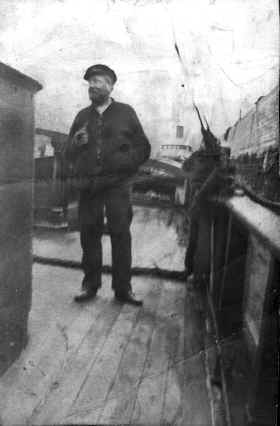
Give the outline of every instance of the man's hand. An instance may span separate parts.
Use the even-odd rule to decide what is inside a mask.
[[[78,148],[84,145],[88,144],[88,139],[87,124],[84,125],[84,126],[75,133],[72,139],[72,142],[74,146]]]

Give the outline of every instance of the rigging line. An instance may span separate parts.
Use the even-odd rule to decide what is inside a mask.
[[[242,89],[240,85],[234,82],[231,78],[226,72],[217,60],[214,55],[208,42],[206,42],[207,44],[208,50],[211,55],[213,58],[216,64],[226,77],[233,85],[241,90]]]
[[[234,82],[230,76],[228,75],[224,69],[217,60],[211,49],[209,45],[209,43],[207,43],[208,48],[209,52],[213,58],[216,64],[230,82],[241,91],[242,90],[244,90],[244,86],[246,86],[250,84],[252,82],[261,80],[263,76],[273,69],[277,67],[276,66],[272,66],[259,76],[255,78],[245,81],[247,82],[238,83]]]
[[[239,86],[244,86],[248,85],[253,82],[256,81],[258,81],[262,79],[264,75],[265,75],[272,70],[273,70],[278,67],[277,66],[276,64],[275,66],[273,66],[268,69],[263,73],[257,77],[254,78],[246,81],[247,82],[238,83],[241,85]]]
[[[217,62],[216,63],[220,69],[226,77],[233,85],[241,90],[241,89],[240,85],[239,85],[233,81],[225,71],[221,65]]]
[[[169,13],[168,7],[166,2],[164,1],[163,1],[166,11],[170,25],[173,37],[173,41],[176,53],[182,68],[183,74],[186,78],[185,82],[189,93],[191,97],[193,106],[195,110],[195,108],[196,102],[195,102],[193,90],[190,86],[189,82],[190,76],[190,74],[181,56],[176,37],[175,28],[171,13]]]
[[[193,104],[194,102],[194,96],[192,88],[190,86],[189,81],[190,75],[188,70],[182,58],[178,45],[176,37],[175,28],[173,20],[172,15],[173,14],[169,13],[168,6],[166,2],[167,1],[163,1],[163,4],[165,8],[169,23],[170,26],[173,39],[173,45],[175,49],[176,53],[182,69],[184,78],[184,82],[191,97]]]
[[[187,78],[189,77],[189,73],[183,61],[179,50],[175,32],[174,25],[172,18],[172,15],[168,13],[168,9],[167,4],[163,2],[165,6],[172,31],[173,37],[174,46],[179,60],[183,70],[184,74],[186,74]],[[215,61],[218,66],[223,73],[226,77],[233,85],[241,90],[241,87],[232,80],[227,74],[223,68],[217,61],[213,54],[211,49],[209,45],[209,43],[207,43],[209,53],[211,54]],[[190,88],[188,80],[187,81],[187,86],[192,98],[193,103],[195,103],[194,100],[193,92]]]
[[[221,88],[219,89],[220,91],[220,101],[223,108],[223,112],[225,117],[228,124],[229,125],[231,121],[230,120],[227,112],[227,108],[226,108],[222,94]]]
[[[235,87],[239,89],[239,102],[241,105],[242,99],[242,90],[243,88],[232,80],[219,63],[215,57],[208,42],[206,42],[207,44],[208,50],[210,54],[214,60],[219,69],[220,69],[225,76]]]

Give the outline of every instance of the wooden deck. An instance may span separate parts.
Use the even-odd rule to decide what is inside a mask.
[[[104,275],[103,286],[96,300],[83,306],[75,305],[71,299],[78,288],[82,275],[80,271],[34,264],[33,303],[30,318],[30,339],[27,347],[20,358],[0,380],[0,412],[3,425],[92,424],[130,424],[211,425],[210,407],[206,383],[200,314],[200,307],[190,284],[181,283],[145,277],[133,277],[133,286],[136,293],[144,298],[143,309],[118,304],[113,298],[109,275]]]
[[[3,425],[97,424],[165,424],[186,426],[211,425],[210,406],[206,383],[203,337],[204,324],[201,313],[202,309],[191,285],[143,275],[133,277],[132,283],[135,293],[144,299],[144,305],[141,309],[114,302],[110,275],[103,275],[103,285],[95,301],[81,306],[73,303],[73,296],[80,287],[82,272],[71,268],[34,264],[32,306],[29,325],[29,343],[19,359],[0,379],[0,419]],[[166,210],[136,206],[132,225],[133,243],[133,266],[151,268],[155,266],[169,270],[183,270],[185,248],[181,241],[182,215]],[[38,256],[80,262],[81,251],[78,232],[36,232],[32,251]],[[103,236],[104,264],[111,265],[109,236]]]
[[[134,215],[131,228],[132,236],[132,263],[134,267],[157,268],[168,270],[184,271],[185,246],[182,238],[183,232],[183,216],[182,212],[174,211],[155,207],[133,206]],[[80,243],[80,236],[78,232],[74,232],[52,231],[43,229],[35,231],[33,238],[33,251],[34,255],[44,258],[54,258],[60,260],[66,261],[80,262],[82,254]],[[102,239],[103,255],[103,265],[111,265],[111,245],[109,235],[104,235]]]

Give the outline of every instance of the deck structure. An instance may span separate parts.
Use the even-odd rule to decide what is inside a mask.
[[[132,282],[135,293],[144,299],[144,306],[140,308],[120,304],[113,299],[110,275],[104,274],[102,287],[96,300],[81,306],[73,303],[73,296],[79,287],[82,276],[81,270],[39,264],[35,263],[33,269],[33,300],[29,323],[29,342],[21,356],[1,378],[0,391],[0,412],[3,426],[13,425],[86,424],[147,424],[194,425],[211,425],[211,405],[205,366],[203,309],[192,284],[144,275],[134,276]],[[160,217],[155,210],[151,227],[161,240],[162,235],[156,232],[156,226],[162,226],[162,220],[166,220],[166,214]],[[143,218],[149,213],[140,210],[136,212],[135,231]],[[151,234],[146,233],[146,244],[151,244]],[[141,252],[145,252],[145,240],[142,236]],[[162,251],[164,246],[154,243],[154,247]],[[166,244],[166,251],[170,250],[170,245]],[[39,238],[36,242],[38,251]]]
[[[200,306],[191,285],[160,279],[144,277],[133,278],[135,292],[144,299],[144,306],[140,309],[114,302],[109,275],[104,275],[103,286],[96,300],[83,306],[73,304],[72,297],[81,278],[81,272],[47,265],[34,265],[34,280],[33,305],[30,318],[30,341],[23,354],[1,379],[0,404],[3,425],[89,424],[144,424],[211,425],[210,406],[206,383]]]

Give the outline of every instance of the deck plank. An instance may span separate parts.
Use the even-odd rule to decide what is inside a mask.
[[[138,321],[130,338],[129,342],[118,369],[118,372],[111,390],[107,396],[104,408],[98,420],[98,424],[128,424],[131,417],[137,393],[137,389],[145,363],[148,351],[152,333],[154,329],[156,320],[157,308],[160,298],[160,294],[162,287],[162,281],[153,279],[154,284],[153,287],[146,297],[144,306],[139,315]]]
[[[40,385],[42,380],[47,381],[48,377],[48,368],[46,364],[46,353],[50,353],[55,354],[55,349],[52,350],[53,343],[56,342],[56,346],[65,348],[64,341],[65,341],[61,331],[66,332],[65,326],[71,327],[71,325],[81,313],[80,309],[74,308],[69,310],[69,298],[71,292],[70,285],[61,291],[59,286],[55,285],[59,281],[60,275],[59,268],[54,268],[50,270],[46,267],[33,268],[34,279],[33,302],[33,304],[29,320],[29,331],[30,335],[28,345],[19,358],[1,378],[0,385],[0,409],[3,419],[7,419],[7,424],[13,424],[13,418],[17,424],[17,417],[22,424],[28,417],[32,408],[46,387]],[[74,278],[82,274],[74,273]],[[67,271],[64,275],[64,279],[68,277]]]
[[[3,414],[3,426],[31,424],[35,425],[60,424],[170,424],[176,426],[211,425],[210,407],[208,398],[204,365],[202,312],[198,297],[192,286],[150,277],[133,277],[133,286],[137,295],[144,298],[144,308],[135,308],[113,302],[109,276],[104,277],[104,284],[95,302],[79,306],[72,302],[73,293],[79,286],[80,272],[51,267],[52,273],[47,275],[56,279],[52,289],[46,280],[42,286],[48,294],[42,294],[37,288],[34,294],[38,303],[31,314],[31,329],[37,334],[26,354],[1,378],[0,397],[0,409]],[[61,291],[59,277],[54,271],[59,269],[64,275],[64,283],[73,280]],[[25,371],[23,367],[28,366],[28,359],[34,364]],[[39,271],[46,271],[49,267],[39,266]],[[52,317],[48,320],[48,305]],[[40,310],[43,310],[43,321],[40,317]],[[58,321],[62,328],[57,327]],[[42,336],[38,335],[40,328]]]
[[[56,386],[51,388],[49,393],[45,399],[35,410],[32,417],[32,424],[48,424],[51,422],[57,423],[62,422],[78,394],[95,360],[101,351],[106,340],[123,306],[111,300],[113,293],[109,291],[108,282],[104,282],[96,301],[88,305],[90,310],[94,310],[91,323],[91,327],[84,337],[79,348],[73,356],[65,363],[64,368],[57,377],[55,381]],[[134,287],[139,294],[143,293],[143,285],[139,290],[139,283]],[[82,305],[81,310],[87,309],[87,305]]]
[[[173,340],[171,347],[170,356],[168,364],[168,370],[166,380],[166,386],[164,398],[164,402],[161,421],[174,426],[183,422],[183,404],[182,406],[184,387],[184,366],[185,356],[184,352],[185,320],[185,297],[186,289],[184,289],[184,296],[180,290],[177,300],[175,314],[173,317],[174,329],[178,331],[174,333],[169,337]]]
[[[173,321],[177,308],[178,298],[184,297],[184,286],[167,281],[164,281],[156,319],[156,326],[152,336],[152,340],[149,352],[138,390],[134,408],[130,422],[132,424],[146,424],[151,423],[160,424],[164,402],[169,359],[173,351],[174,335],[178,334],[177,324]]]
[[[78,396],[73,402],[73,404],[64,419],[65,423],[96,423],[103,410],[107,395],[113,384],[123,353],[127,346],[131,334],[137,322],[139,314],[140,308],[124,305],[121,312],[111,330],[101,351],[97,356]],[[142,292],[144,288],[148,292],[150,285],[148,279],[141,282]]]
[[[68,324],[62,324],[56,321],[51,322],[46,336],[44,340],[31,354],[25,361],[23,368],[19,371],[17,371],[13,386],[8,386],[9,392],[5,392],[5,379],[9,381],[10,377],[4,377],[4,382],[1,380],[2,395],[1,410],[3,420],[8,424],[23,424],[28,421],[33,412],[36,407],[42,404],[49,390],[57,381],[57,375],[75,352],[80,345],[83,338],[98,316],[102,311],[104,302],[99,302],[93,307],[87,307],[83,309],[69,306],[68,308],[71,312],[67,311],[67,306],[65,304],[65,314],[68,319]],[[10,376],[14,374],[11,369]]]
[[[69,361],[56,379],[56,386],[51,389],[44,402],[35,410],[31,419],[33,424],[48,424],[53,423],[58,424],[63,421],[79,392],[82,385],[90,371],[92,364],[102,349],[105,341],[121,310],[121,306],[117,304],[111,303],[103,300],[99,305],[95,302],[95,309],[96,315],[92,319],[91,328],[83,339],[80,346],[74,355]]]
[[[184,352],[185,356],[184,369],[184,388],[182,404],[183,410],[183,418],[176,423],[181,426],[196,425],[212,425],[211,412],[206,382],[205,360],[204,341],[204,335],[203,308],[198,294],[191,283],[187,287],[187,292],[185,300],[185,335]]]

